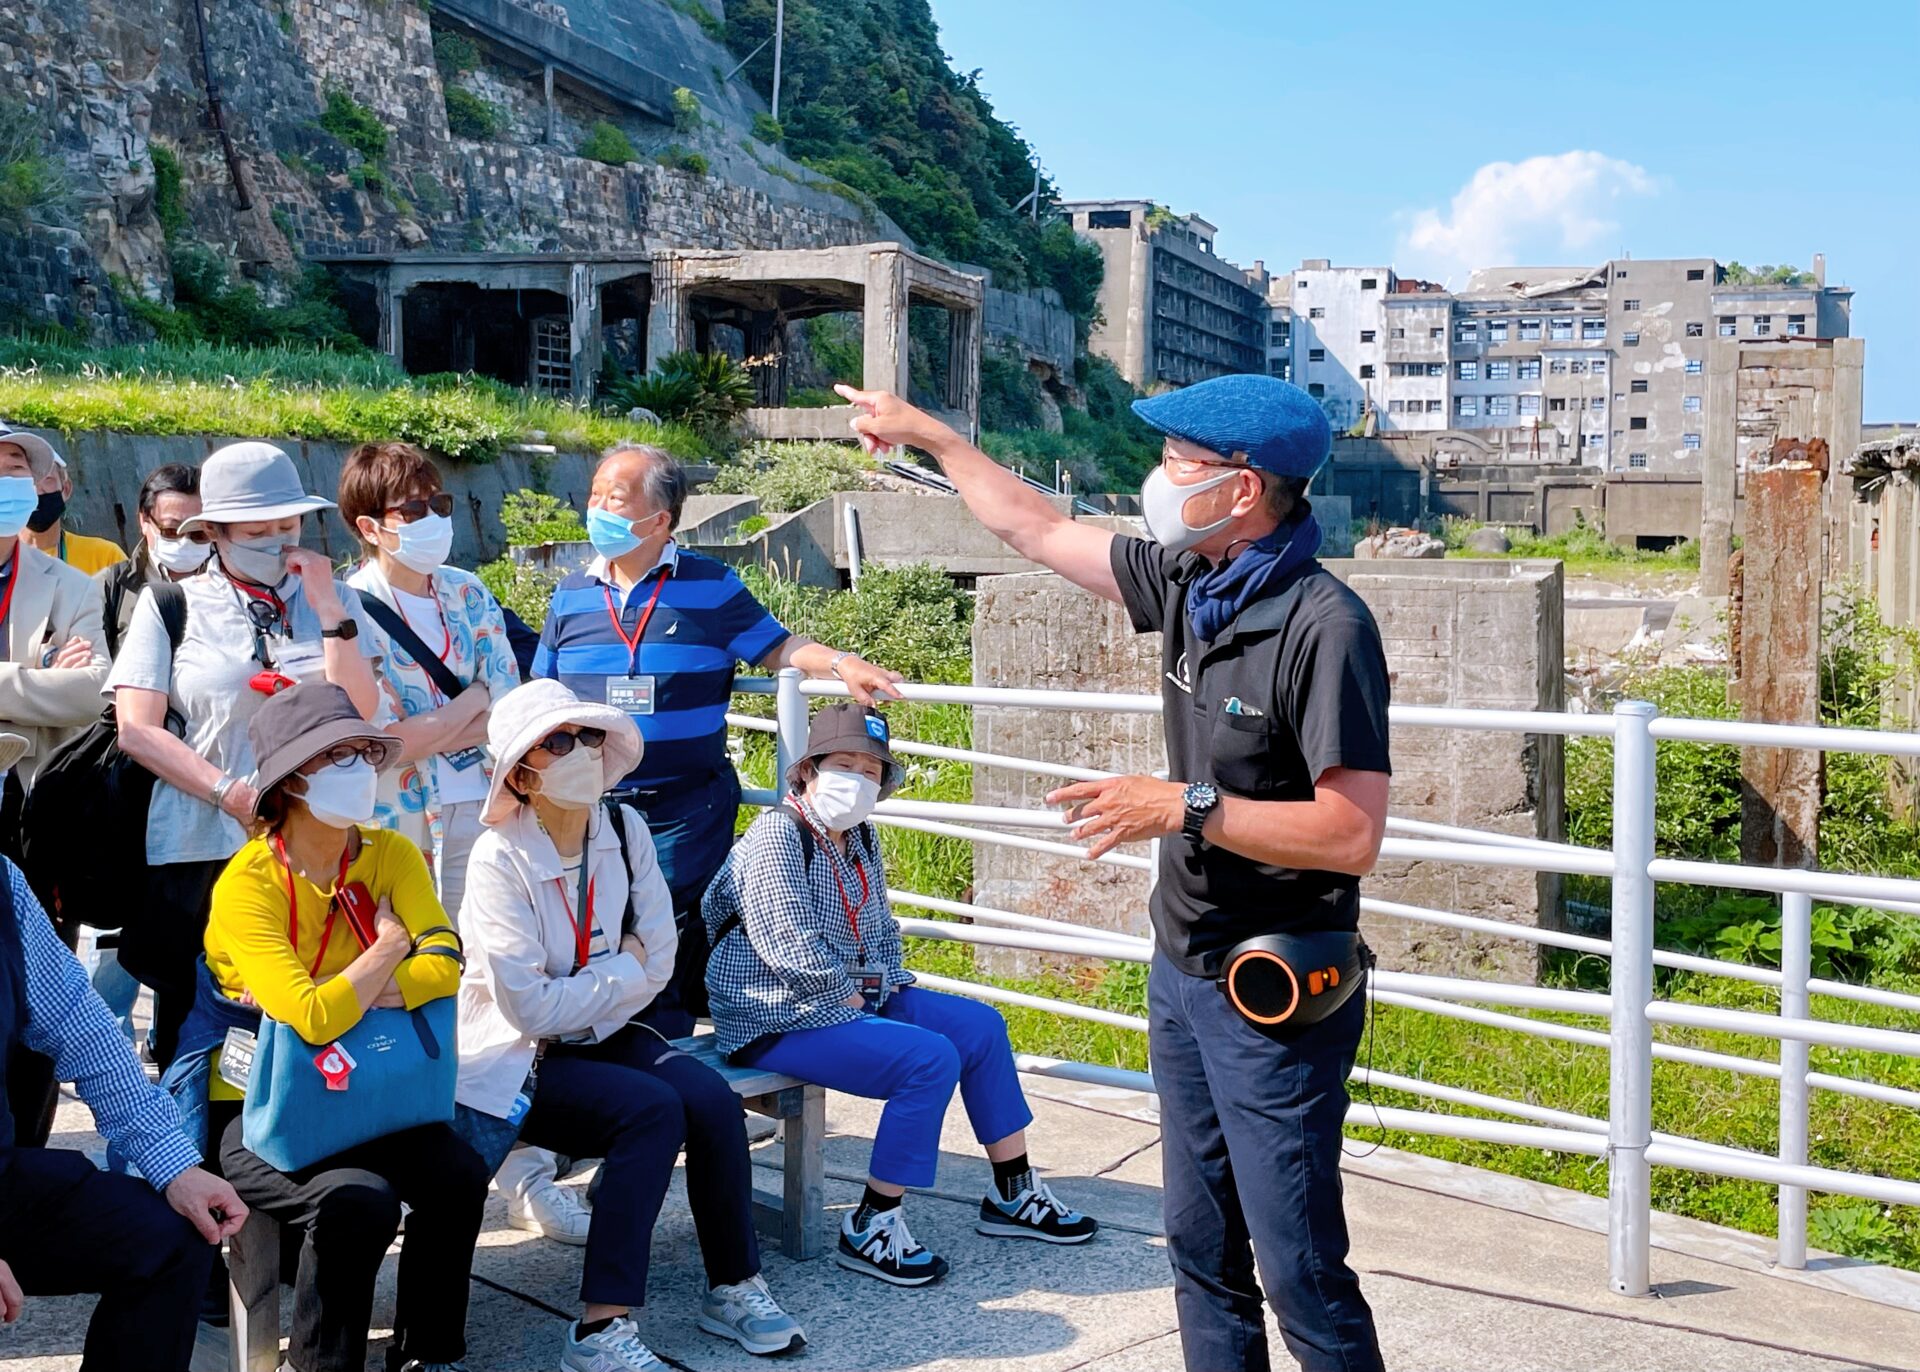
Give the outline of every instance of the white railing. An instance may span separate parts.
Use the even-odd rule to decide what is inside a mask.
[[[1390,817],[1382,856],[1608,877],[1611,885],[1611,937],[1603,939],[1364,897],[1365,913],[1608,957],[1613,967],[1607,994],[1381,970],[1371,986],[1377,1003],[1609,1051],[1609,1109],[1604,1119],[1360,1067],[1352,1079],[1408,1095],[1509,1117],[1501,1120],[1356,1104],[1353,1121],[1395,1130],[1605,1157],[1609,1173],[1609,1276],[1617,1293],[1649,1293],[1651,1166],[1669,1166],[1774,1185],[1779,1191],[1778,1261],[1783,1268],[1806,1265],[1807,1192],[1817,1190],[1893,1204],[1920,1205],[1920,1183],[1808,1166],[1808,1094],[1814,1089],[1920,1109],[1920,1091],[1808,1069],[1812,1046],[1920,1058],[1920,1034],[1815,1019],[1813,994],[1919,1013],[1920,996],[1811,977],[1811,919],[1815,899],[1920,916],[1920,881],[1664,859],[1654,855],[1655,758],[1658,740],[1920,757],[1920,735],[1660,717],[1651,705],[1624,701],[1609,716],[1394,705],[1389,720],[1396,729],[1433,728],[1547,735],[1608,736],[1613,741],[1613,845],[1603,849]],[[1652,1067],[1656,1059],[1779,1081],[1779,1140],[1774,1157],[1652,1129]],[[1654,948],[1654,893],[1660,882],[1766,891],[1780,896],[1784,947],[1778,970]],[[955,918],[899,917],[904,933],[949,941],[1135,963],[1151,960],[1150,939],[890,888],[894,905]],[[876,823],[979,843],[1090,861],[1086,849],[1058,837],[1067,825],[1056,811],[891,799],[878,807]],[[1077,691],[907,685],[905,699],[986,707],[1140,714],[1160,712],[1158,697]],[[805,746],[809,696],[846,696],[841,683],[807,681],[791,669],[774,678],[742,679],[737,690],[776,696],[774,720],[730,713],[729,725],[776,735],[776,777]],[[1655,999],[1653,973],[1656,965],[1780,988],[1780,1010],[1770,1015]],[[1147,1028],[1139,1016],[922,973],[924,985],[1129,1030]],[[1110,772],[895,738],[894,752],[1065,779],[1096,779]],[[1151,1073],[1021,1055],[1022,1071],[1152,1092]],[[1776,1041],[1777,1059],[1708,1050],[1656,1039],[1659,1024]],[[1110,852],[1099,862],[1151,871],[1147,858]],[[1593,1028],[1511,1012],[1546,1012],[1600,1022]],[[748,803],[772,805],[773,790],[748,790]]]

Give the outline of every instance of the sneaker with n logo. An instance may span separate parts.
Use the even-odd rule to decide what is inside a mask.
[[[986,1236],[1033,1239],[1059,1245],[1076,1245],[1089,1241],[1099,1229],[1097,1221],[1070,1208],[1056,1198],[1043,1180],[1036,1179],[1009,1202],[990,1192],[982,1201],[976,1231]]]
[[[937,1281],[949,1272],[949,1264],[913,1239],[900,1207],[874,1213],[863,1230],[855,1229],[853,1212],[843,1219],[836,1260],[838,1264],[897,1286],[918,1287]]]

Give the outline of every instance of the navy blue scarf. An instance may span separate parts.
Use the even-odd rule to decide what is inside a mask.
[[[1323,532],[1304,501],[1302,514],[1241,551],[1224,565],[1210,568],[1197,575],[1189,587],[1187,610],[1190,623],[1197,637],[1210,642],[1223,632],[1246,606],[1261,598],[1315,556],[1322,544]]]

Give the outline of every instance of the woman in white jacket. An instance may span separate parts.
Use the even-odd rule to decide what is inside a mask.
[[[630,1312],[644,1303],[651,1234],[681,1147],[686,1144],[688,1193],[710,1285],[699,1327],[764,1355],[803,1346],[805,1333],[772,1299],[762,1276],[752,1217],[751,1170],[741,1106],[722,1077],[633,1019],[669,981],[677,944],[670,897],[643,820],[623,805],[617,825],[600,800],[607,778],[624,776],[640,761],[641,737],[624,711],[581,700],[557,681],[539,680],[513,690],[493,705],[488,734],[496,765],[482,819],[487,828],[472,850],[460,919],[469,961],[460,992],[460,1103],[485,1115],[519,1122],[523,1142],[572,1156],[602,1158],[602,1175],[585,1252],[581,1318],[567,1329],[562,1372],[663,1368],[641,1341]]]

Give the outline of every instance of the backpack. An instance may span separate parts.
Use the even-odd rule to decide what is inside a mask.
[[[98,928],[120,928],[135,924],[145,908],[144,890],[131,876],[146,869],[147,820],[155,776],[120,749],[113,704],[107,704],[99,720],[59,744],[40,769],[26,798],[21,824],[22,872],[49,915],[65,924],[83,923]],[[185,632],[188,612],[185,593],[177,583],[161,582],[150,587],[173,649],[176,654]],[[166,727],[184,737],[185,722],[169,708]]]
[[[796,829],[802,851],[803,871],[810,876],[818,841],[812,827],[804,821],[793,807],[783,802],[771,812],[785,815]],[[702,962],[727,937],[744,924],[744,915],[738,909],[724,919],[706,943]],[[877,843],[870,822],[864,822],[854,831],[859,841],[865,845],[870,855],[877,854]]]

